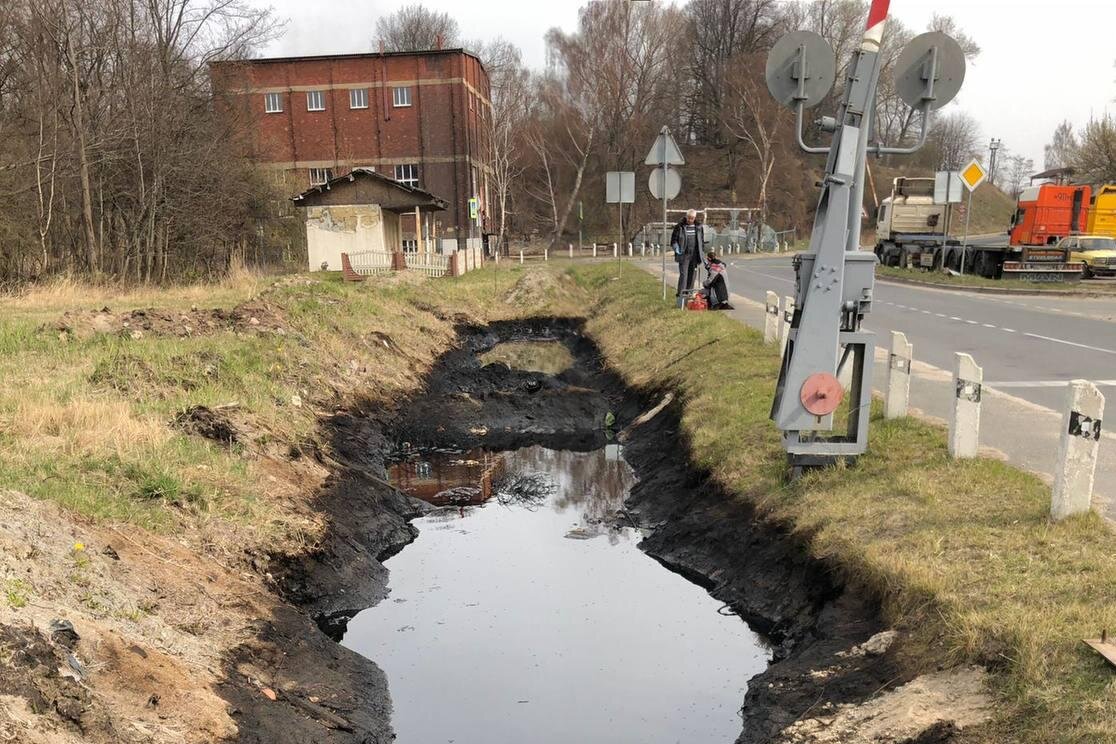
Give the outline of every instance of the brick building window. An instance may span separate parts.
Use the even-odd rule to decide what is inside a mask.
[[[283,111],[282,98],[282,93],[277,92],[265,93],[265,113],[279,113]]]
[[[309,171],[310,182],[311,186],[325,184],[333,178],[332,170],[328,168],[311,168]]]
[[[419,169],[417,164],[401,164],[394,167],[394,176],[395,180],[412,187],[418,187],[419,181]]]
[[[393,87],[393,107],[411,107],[411,91],[410,87]]]
[[[349,95],[350,99],[350,109],[364,109],[368,108],[368,89],[350,89]]]
[[[307,111],[325,111],[325,100],[324,91],[316,90],[318,91],[307,91]]]
[[[417,252],[418,246],[417,239],[402,239],[402,245],[404,252]]]

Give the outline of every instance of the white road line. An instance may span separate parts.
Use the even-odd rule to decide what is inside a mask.
[[[795,283],[794,280],[790,280],[783,277],[772,275],[762,272],[757,271],[753,269],[745,269],[747,272],[762,276],[782,282],[793,285]]]
[[[935,316],[941,318],[946,318],[949,317],[942,313],[935,313]]]
[[[1009,328],[1002,328],[1003,331],[1009,333],[1015,333],[1017,332],[1013,329]]]
[[[978,321],[972,320],[965,320],[964,322],[971,325],[979,325]]]
[[[1048,388],[1065,387],[1070,384],[1070,380],[1045,380],[1043,381],[1004,381],[988,382],[984,383],[986,386],[1000,389],[1021,388]],[[1092,383],[1100,387],[1109,387],[1116,386],[1116,380],[1094,380]]]
[[[1109,354],[1116,355],[1116,350],[1107,349],[1050,337],[1028,332],[1023,335],[1034,338],[1090,350]]]
[[[963,320],[959,317],[955,316],[950,316],[950,318],[948,319],[955,321],[959,321]]]
[[[984,323],[981,325],[986,328],[989,328],[994,329],[998,327],[992,324]]]

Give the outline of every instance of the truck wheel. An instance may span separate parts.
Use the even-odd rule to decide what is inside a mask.
[[[900,248],[898,255],[898,266],[905,269],[910,268],[911,263],[910,252],[905,248]]]
[[[961,261],[960,252],[956,251],[950,251],[947,256],[947,262],[946,264],[948,268],[954,271],[960,271],[961,265]]]
[[[940,272],[942,269],[943,255],[942,251],[939,250],[934,252],[932,260],[932,265],[931,270],[934,272]]]

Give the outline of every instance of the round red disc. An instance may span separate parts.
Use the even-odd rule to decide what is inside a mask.
[[[800,399],[803,406],[808,412],[816,416],[824,416],[833,413],[843,400],[844,390],[839,380],[832,374],[825,372],[821,372],[810,375],[804,382],[800,391]]]

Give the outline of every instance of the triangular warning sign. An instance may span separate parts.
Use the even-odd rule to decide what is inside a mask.
[[[645,161],[645,165],[661,166],[665,163],[669,165],[684,165],[685,161],[676,142],[666,127],[664,126],[650,150]]]

